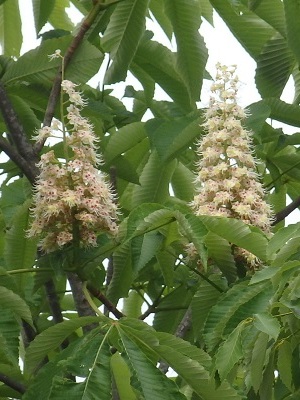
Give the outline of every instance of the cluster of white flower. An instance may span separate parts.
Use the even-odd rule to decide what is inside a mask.
[[[103,175],[96,168],[101,161],[96,152],[96,138],[93,132],[93,128],[87,119],[81,116],[80,112],[85,103],[80,93],[76,91],[76,85],[64,79],[61,85],[64,94],[68,96],[68,103],[66,119],[66,123],[62,124],[58,121],[54,121],[51,127],[44,127],[39,130],[36,137],[36,141],[42,141],[49,137],[57,137],[58,133],[62,134],[65,151],[65,160],[57,159],[53,150],[42,155],[38,165],[41,171],[36,184],[32,209],[33,221],[28,232],[29,237],[37,236],[42,238],[40,245],[44,251],[50,252],[72,242],[74,238],[74,226],[79,234],[79,241],[84,247],[97,245],[97,234],[104,231],[113,235],[117,234],[117,207],[115,203],[113,194]]]
[[[240,219],[246,223],[260,228],[267,233],[270,231],[272,214],[271,207],[264,199],[265,194],[256,171],[256,163],[252,153],[251,133],[244,129],[241,122],[246,116],[245,111],[238,105],[236,100],[238,80],[235,66],[227,67],[217,63],[217,74],[216,79],[211,89],[212,93],[209,106],[206,112],[206,119],[204,125],[207,133],[199,142],[197,152],[200,158],[198,165],[198,174],[197,178],[198,190],[193,202],[193,207],[197,215],[203,215],[222,216]]]

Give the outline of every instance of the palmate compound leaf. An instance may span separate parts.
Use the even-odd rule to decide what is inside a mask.
[[[214,381],[211,378],[209,372],[211,365],[211,359],[209,355],[202,350],[179,338],[167,333],[153,331],[153,329],[140,321],[129,319],[125,319],[119,322],[118,329],[123,337],[127,337],[131,342],[136,344],[141,351],[149,351],[155,355],[157,359],[164,360],[176,373],[190,385],[193,390],[205,400],[241,400],[241,398],[237,393],[227,382],[223,382],[220,387],[216,389]]]
[[[30,344],[26,351],[25,358],[25,366],[27,373],[32,374],[40,363],[48,353],[55,349],[71,334],[76,330],[80,328],[89,324],[102,322],[109,323],[109,319],[105,317],[101,317],[85,317],[75,318],[71,320],[64,321],[49,328],[45,330],[36,337]]]
[[[132,368],[134,369],[136,377],[138,381],[144,400],[153,400],[154,398],[157,400],[186,400],[186,398],[179,390],[175,383],[164,375],[147,357],[137,344],[132,340],[122,331],[120,331],[120,337]]]

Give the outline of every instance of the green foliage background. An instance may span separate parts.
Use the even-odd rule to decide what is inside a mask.
[[[41,39],[38,47],[20,55],[23,39],[18,0],[1,0],[0,5],[0,96],[0,150],[8,156],[1,164],[3,175],[0,203],[0,399],[169,400],[265,400],[298,399],[300,395],[300,327],[299,314],[300,222],[286,226],[283,221],[274,224],[272,237],[268,238],[259,230],[236,220],[194,215],[188,205],[194,194],[195,160],[195,143],[202,135],[203,109],[197,108],[204,79],[210,79],[206,67],[210,51],[198,31],[203,19],[213,24],[213,13],[217,12],[239,42],[257,64],[255,81],[261,100],[248,106],[251,115],[245,123],[253,132],[255,154],[261,161],[259,168],[269,199],[279,217],[289,213],[286,203],[287,195],[294,201],[294,209],[300,204],[300,135],[298,131],[300,124],[300,5],[298,0],[127,0],[110,1],[70,0],[32,0],[35,28]],[[83,113],[94,124],[105,163],[100,167],[111,178],[117,193],[121,212],[119,237],[116,242],[100,234],[98,248],[80,251],[77,270],[72,270],[72,257],[68,249],[45,255],[38,254],[36,241],[24,237],[30,218],[31,189],[38,172],[36,164],[40,154],[49,150],[49,146],[37,148],[32,138],[37,128],[59,117],[55,88],[59,74],[60,59],[49,62],[48,57],[58,48],[69,57],[65,77],[77,83],[88,103]],[[233,260],[231,244],[245,248],[261,259],[265,267],[251,275],[245,274],[245,267]],[[129,71],[141,83],[142,91],[127,85],[124,97],[132,99],[133,109],[126,108],[127,101],[112,96],[111,85],[125,81]],[[153,39],[153,32],[145,29],[147,17],[159,25],[168,39],[175,41],[177,51],[172,51]],[[194,243],[204,267],[185,260],[185,244]],[[294,84],[294,99],[291,104],[281,100],[281,95],[290,76]],[[71,2],[82,13],[84,20],[75,27],[66,10]],[[88,83],[101,67],[106,71],[99,88],[93,88]],[[294,132],[289,135],[271,125],[270,119],[290,125]],[[155,86],[159,87],[170,97],[169,101],[154,100]],[[52,27],[47,33],[39,33],[48,21]],[[93,303],[103,311],[103,315],[94,314]],[[60,155],[61,145],[54,145],[56,153]],[[145,113],[150,110],[153,116],[146,120]],[[169,365],[175,373],[166,374]]]

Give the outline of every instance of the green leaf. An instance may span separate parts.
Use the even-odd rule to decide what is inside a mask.
[[[144,140],[146,136],[145,131],[145,124],[141,122],[135,122],[124,126],[120,128],[117,132],[112,135],[111,136],[105,149],[105,161],[110,164],[116,157],[124,153],[128,150],[132,148],[139,143]]]
[[[140,386],[143,396],[145,400],[153,400],[154,397],[157,400],[182,400],[186,399],[184,395],[180,393],[178,388],[174,382],[166,377],[163,373],[159,371],[156,367],[145,355],[141,350],[122,330],[120,336],[131,365],[134,370]]]
[[[217,235],[211,232],[209,232],[205,237],[204,242],[207,248],[208,252],[208,257],[213,259],[224,275],[230,283],[235,281],[237,276],[237,271],[234,258],[232,254],[232,246],[228,242],[228,241]]]
[[[111,382],[110,359],[111,355],[110,351],[110,347],[107,341],[107,337],[108,333],[104,336],[98,332],[98,336],[93,340],[97,342],[97,347],[95,350],[92,360],[91,366],[86,377],[83,382],[76,383],[75,381],[68,380],[64,377],[58,377],[54,379],[50,399],[63,400],[67,394],[73,400],[91,400],[99,398],[106,400],[111,400],[112,396]],[[83,359],[75,361],[74,368],[78,367],[78,362],[87,362]],[[92,342],[90,346],[94,346]]]
[[[252,277],[249,284],[253,284],[264,281],[265,280],[269,280],[279,272],[281,268],[279,266],[277,267],[271,266],[273,267],[264,267],[264,268],[260,270],[255,272],[255,273]]]
[[[249,251],[263,261],[266,260],[266,251],[267,241],[266,237],[262,234],[258,233],[260,231],[255,228],[251,230],[250,226],[244,223],[240,220],[230,218],[220,217],[203,216],[199,216],[199,218],[206,226],[209,230],[226,239],[227,241],[245,249]]]
[[[169,96],[173,99],[175,103],[185,111],[190,113],[195,107],[191,105],[191,101],[188,89],[182,79],[175,67],[176,63],[176,59],[174,54],[170,50],[159,43],[148,40],[143,40],[140,45],[134,58],[134,62],[148,74]]]
[[[271,295],[269,282],[264,282],[249,286],[247,281],[243,281],[236,284],[225,293],[219,297],[219,301],[212,307],[206,321],[203,332],[208,349],[213,349],[225,335],[231,332],[240,322],[256,313],[264,312],[268,304]]]
[[[102,40],[102,46],[106,52],[110,52],[110,56],[113,61],[111,66],[106,73],[105,78],[105,83],[110,84],[125,80],[129,66],[134,56],[141,38],[145,29],[145,17],[149,0],[129,0],[121,2],[116,6]]]
[[[292,373],[292,369],[291,369],[293,354],[292,347],[290,342],[286,340],[283,340],[278,346],[278,355],[277,366],[280,377],[282,381],[288,389],[292,392],[293,392],[292,380],[293,380]]]
[[[259,331],[264,332],[274,339],[276,341],[280,332],[280,325],[277,319],[271,315],[267,313],[261,313],[257,314],[254,314],[254,325]]]
[[[168,121],[163,120],[159,121],[156,119],[147,121],[145,127],[151,143],[156,149],[160,157],[164,162],[172,159],[178,155],[181,151],[191,145],[195,139],[201,132],[199,125],[202,121],[202,118],[193,116],[191,117],[183,117]]]
[[[263,376],[263,370],[265,365],[267,361],[267,348],[269,339],[269,335],[263,332],[260,332],[257,337],[254,343],[251,360],[250,369],[251,382],[255,392],[257,393],[261,384]]]
[[[140,204],[148,202],[164,203],[168,199],[169,195],[169,185],[170,179],[174,171],[176,164],[175,160],[164,165],[159,158],[157,152],[152,152],[149,157],[148,161],[143,170],[140,176],[140,186],[134,188],[132,201],[133,203],[133,208]]]
[[[170,41],[172,38],[173,29],[169,19],[165,12],[165,7],[164,3],[160,0],[150,0],[149,8],[154,17],[167,37]]]
[[[2,286],[0,286],[0,307],[3,309],[9,309],[17,316],[25,321],[30,325],[33,327],[33,323],[30,309],[24,300],[17,294],[6,288]]]
[[[283,5],[281,0],[242,0],[243,4],[248,3],[248,8],[252,11],[263,20],[266,22],[276,30],[283,36],[286,37],[286,27],[284,17],[284,12]]]
[[[188,202],[192,201],[194,194],[194,183],[195,175],[191,172],[189,168],[184,165],[183,163],[179,162],[172,176],[171,182],[172,188],[176,197],[183,200]]]
[[[270,118],[280,121],[289,125],[300,127],[300,107],[297,105],[287,103],[279,99],[272,97],[267,98],[261,101],[269,106],[271,110]]]
[[[25,360],[25,367],[29,374],[34,372],[36,368],[46,355],[51,351],[55,349],[72,333],[79,328],[90,324],[99,322],[101,321],[100,317],[79,317],[81,318],[76,318],[59,323],[45,330],[36,337],[30,344],[26,351]],[[105,322],[109,322],[109,318],[105,318]]]
[[[209,283],[203,280],[200,284],[199,288],[195,294],[193,298],[191,303],[192,317],[193,324],[192,324],[195,340],[197,341],[201,336],[203,326],[212,306],[214,306],[217,302],[222,293],[222,292],[218,290]],[[210,280],[220,287],[220,290],[222,290],[224,285],[224,279],[221,280],[219,276],[210,276]]]
[[[61,29],[71,31],[73,30],[74,26],[66,10],[67,7],[69,7],[69,0],[55,0],[54,8],[53,8],[51,13],[49,17],[49,23],[56,29]]]
[[[200,19],[201,11],[198,3],[184,0],[178,0],[175,2],[171,0],[165,0],[165,12],[168,15],[173,27],[177,45],[177,64],[178,70],[187,86],[190,94],[191,100],[196,101],[200,100],[200,95],[203,79],[203,75],[208,55],[206,47],[203,39],[199,32],[201,17]]]
[[[11,222],[11,227],[6,234],[5,243],[4,257],[7,270],[11,270],[31,268],[34,264],[36,258],[37,242],[36,240],[25,238],[26,232],[29,227],[29,220],[30,216],[29,207],[32,201],[28,201],[17,208]]]
[[[295,62],[292,54],[287,45],[286,40],[280,36],[282,35],[278,35],[273,37],[267,42],[257,60],[257,64],[256,77],[255,77],[257,89],[262,97],[280,97],[281,94],[292,72]]]
[[[285,16],[287,34],[287,38],[289,47],[292,51],[299,65],[300,62],[300,41],[299,37],[300,33],[300,6],[297,0],[285,0],[283,1]]]
[[[295,237],[300,236],[300,223],[295,223],[297,224],[291,224],[278,230],[271,238],[268,244],[267,248],[267,252],[268,260],[272,260],[276,257],[276,253],[292,238]]]
[[[52,1],[48,1],[46,2],[42,0],[33,0],[32,2],[34,19],[36,32],[37,35],[46,23],[53,9],[54,5],[55,4],[53,0]]]
[[[222,343],[217,352],[216,357],[216,366],[219,372],[221,380],[224,380],[230,372],[234,365],[241,359],[243,355],[241,338],[241,334],[244,327],[244,323],[240,323],[230,334],[226,340]]]
[[[118,300],[122,297],[126,297],[130,288],[133,278],[131,258],[130,243],[129,241],[125,241],[113,254],[113,264],[114,266],[113,275],[107,290],[107,296],[113,303],[117,303]]]
[[[9,0],[11,1],[6,1],[0,5],[0,44],[2,48],[2,53],[8,56],[19,56],[21,48],[22,42],[21,20],[19,7],[18,0]]]
[[[129,293],[128,297],[123,300],[124,304],[123,306],[123,310],[122,310],[125,316],[132,318],[138,318],[141,314],[141,309],[144,302],[143,298],[135,290],[131,290]]]
[[[128,367],[124,360],[119,353],[115,353],[111,358],[111,368],[114,379],[117,389],[120,400],[135,400],[137,399],[130,384],[130,372]]]
[[[163,239],[163,235],[158,232],[150,232],[140,237],[134,238],[131,242],[132,255],[133,265],[133,269],[134,275],[137,275],[146,265],[149,262],[154,258],[157,252],[160,248],[162,244]]]
[[[228,27],[240,43],[255,60],[261,52],[263,46],[276,32],[271,26],[245,7],[240,5],[239,10],[235,11],[232,0],[210,0],[211,4],[224,21]]]
[[[33,50],[29,51],[23,55],[15,62],[11,64],[2,77],[3,82],[7,85],[21,81],[43,83],[51,86],[54,78],[61,63],[61,59],[56,59],[49,61],[48,55],[53,54],[57,48],[64,54],[72,39],[71,35],[43,41],[40,46]],[[103,56],[101,52],[87,41],[83,41],[75,53],[66,71],[66,78],[78,84],[85,83],[98,72],[99,66],[103,60]]]

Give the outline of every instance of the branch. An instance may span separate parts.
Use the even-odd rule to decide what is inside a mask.
[[[65,70],[72,59],[76,50],[77,50],[83,39],[85,35],[92,25],[97,17],[98,13],[102,11],[101,3],[97,1],[94,6],[90,12],[83,21],[77,34],[73,39],[64,56],[64,68]],[[48,103],[43,122],[43,126],[50,126],[54,115],[56,105],[60,94],[62,78],[62,66],[58,71],[53,83],[52,89],[50,94]],[[35,154],[38,154],[44,146],[44,142],[36,143],[34,148]]]
[[[188,331],[190,330],[192,322],[192,315],[191,308],[189,307],[186,312],[184,316],[178,326],[175,333],[175,336],[183,339]],[[159,367],[160,370],[165,374],[168,372],[169,366],[166,362],[162,361],[161,360]]]
[[[27,140],[25,131],[19,121],[16,113],[7,94],[3,84],[0,81],[0,110],[8,130],[9,135],[15,147],[2,137],[0,137],[0,147],[7,155],[24,173],[30,182],[34,183],[36,177],[39,171],[36,165],[37,159],[33,150],[33,148],[29,141]]]
[[[79,279],[78,275],[72,272],[68,272],[67,274],[68,280],[70,284],[75,304],[78,314],[80,317],[85,316],[95,316],[95,312],[93,310],[90,306],[84,295],[83,290],[83,286],[82,281]],[[91,324],[84,327],[83,326],[83,331],[86,333],[98,326],[97,324]]]
[[[52,279],[48,280],[50,281],[45,282],[44,287],[45,285],[46,296],[47,294],[49,306],[52,313],[54,323],[57,324],[61,322],[63,322],[63,317],[59,301],[56,290],[55,285]],[[69,344],[69,341],[66,339],[62,342],[61,347],[62,349],[66,348]]]
[[[5,152],[8,157],[16,164],[25,175],[32,185],[35,181],[36,177],[38,174],[38,168],[34,165],[30,165],[27,160],[24,159],[13,146],[9,144],[7,140],[6,140],[2,137],[0,137],[0,149]]]
[[[282,210],[275,215],[275,218],[273,222],[272,221],[272,225],[275,225],[283,220],[297,208],[300,206],[300,196],[293,201]]]
[[[21,383],[11,378],[4,374],[0,373],[0,381],[2,382],[14,390],[22,394],[24,394],[26,390],[26,387]]]
[[[87,288],[94,297],[98,299],[101,303],[105,305],[106,308],[118,319],[119,319],[125,316],[124,315],[120,310],[119,311],[116,307],[103,293],[89,284],[88,283]]]

